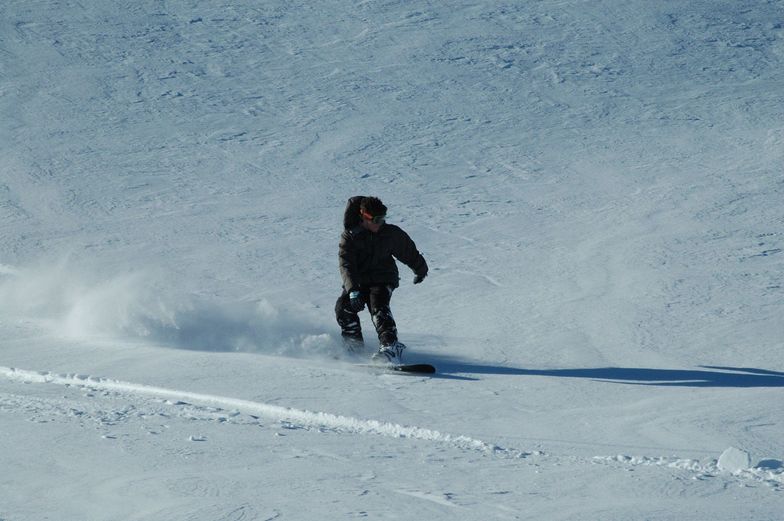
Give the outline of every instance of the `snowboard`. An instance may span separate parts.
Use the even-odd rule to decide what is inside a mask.
[[[385,371],[413,374],[433,374],[436,372],[436,368],[430,364],[398,364],[376,363],[368,363],[364,364],[355,364],[361,367],[365,367]]]
[[[393,364],[389,366],[389,370],[397,372],[410,373],[428,374],[432,374],[436,372],[436,368],[432,365],[428,364],[401,364],[397,365]]]

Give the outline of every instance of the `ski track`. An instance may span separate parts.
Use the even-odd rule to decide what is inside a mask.
[[[528,452],[512,448],[503,448],[498,445],[463,435],[454,435],[416,426],[408,426],[376,420],[368,420],[322,412],[317,412],[228,397],[183,391],[80,374],[59,374],[6,367],[0,367],[0,376],[10,381],[28,384],[50,384],[83,388],[92,391],[114,392],[123,395],[160,399],[171,405],[188,408],[185,414],[191,419],[216,420],[226,423],[243,423],[247,420],[239,417],[243,412],[255,419],[263,417],[279,423],[287,428],[381,436],[402,439],[413,439],[439,443],[461,450],[476,451],[486,455],[519,460],[535,457],[538,464],[552,460],[552,464],[568,462],[577,465],[605,465],[623,470],[638,466],[667,468],[685,472],[694,480],[703,480],[720,477],[730,482],[758,482],[766,484],[776,491],[784,491],[784,468],[749,468],[730,474],[719,470],[716,460],[700,460],[684,458],[618,455],[588,458],[551,454],[539,451]],[[0,410],[48,409],[70,415],[91,415],[68,406],[62,411],[45,400],[26,396],[6,397],[0,403]],[[111,426],[128,414],[145,415],[132,405],[123,410],[109,412],[99,411],[104,416],[96,419]],[[449,503],[449,498],[437,498],[437,502]],[[192,437],[190,441],[207,441],[198,437]]]
[[[409,438],[442,443],[460,449],[474,450],[482,452],[509,452],[494,445],[466,436],[456,436],[429,429],[374,420],[366,420],[323,412],[314,412],[247,400],[176,390],[78,374],[59,375],[48,372],[38,372],[5,367],[0,367],[0,375],[9,380],[26,383],[49,384],[84,387],[95,390],[112,391],[139,396],[147,396],[171,400],[178,404],[197,404],[244,412],[251,415],[265,417],[271,420],[291,424],[297,427],[313,429],[328,429],[336,431],[367,435],[378,435],[395,438]]]

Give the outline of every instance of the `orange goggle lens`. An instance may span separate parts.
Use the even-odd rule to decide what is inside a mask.
[[[383,224],[385,221],[386,215],[374,216],[369,213],[365,211],[361,211],[361,215],[363,218],[372,222],[375,224]]]

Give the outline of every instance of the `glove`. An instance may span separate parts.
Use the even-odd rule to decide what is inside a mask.
[[[418,284],[422,282],[425,278],[427,276],[427,272],[423,273],[425,274],[420,274],[416,275],[413,281],[414,284]]]
[[[353,312],[357,313],[363,310],[365,306],[364,300],[363,300],[360,291],[352,291],[349,293],[350,303],[350,307]]]

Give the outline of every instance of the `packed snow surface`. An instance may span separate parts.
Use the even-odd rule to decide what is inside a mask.
[[[3,0],[0,14],[0,521],[320,519],[780,520],[784,497],[784,320],[784,173],[784,1],[383,1],[339,2]],[[408,361],[435,364],[434,377],[372,370],[343,352],[332,308],[341,290],[336,258],[345,202],[352,195],[377,195],[390,207],[389,218],[413,237],[431,267],[426,281],[414,287],[407,267],[391,302]],[[367,312],[362,316],[369,355],[377,346]]]

